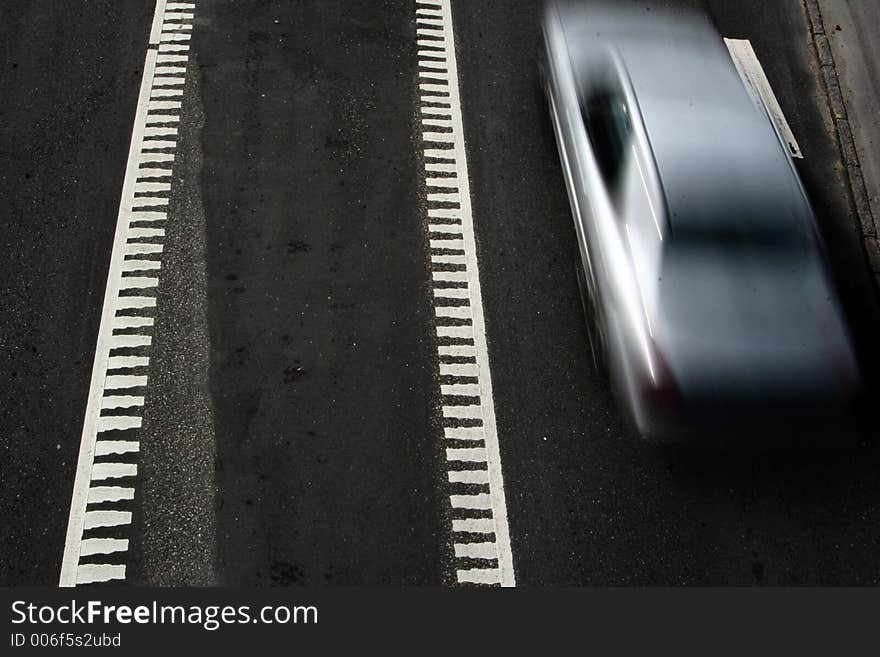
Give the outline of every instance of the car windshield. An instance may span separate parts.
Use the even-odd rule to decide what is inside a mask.
[[[582,116],[598,164],[603,176],[611,188],[616,187],[622,167],[626,150],[630,139],[631,127],[627,107],[621,94],[604,90],[592,95],[581,103]]]

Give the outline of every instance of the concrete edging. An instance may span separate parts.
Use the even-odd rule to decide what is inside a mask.
[[[875,281],[880,285],[880,246],[877,221],[872,212],[837,72],[830,45],[819,5],[817,0],[803,0],[808,22],[808,26],[818,61],[826,93],[826,99],[835,127],[842,161],[846,170],[851,201],[859,222],[862,241]]]

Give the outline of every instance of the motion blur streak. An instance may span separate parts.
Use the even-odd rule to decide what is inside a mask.
[[[840,444],[847,441],[860,379],[851,341],[830,279],[821,237],[789,150],[764,101],[747,90],[720,35],[702,14],[639,3],[548,3],[545,14],[541,77],[548,98],[577,231],[583,269],[582,288],[596,363],[605,363],[618,399],[644,438],[664,442],[766,444],[770,436],[799,444]]]

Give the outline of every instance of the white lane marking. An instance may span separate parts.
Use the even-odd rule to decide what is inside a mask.
[[[435,271],[431,273],[434,281],[458,282],[469,282],[469,276],[467,271]],[[440,243],[448,241],[440,240],[431,240],[431,248],[456,248],[463,249],[463,241],[456,241],[456,247],[440,246]]]
[[[123,431],[133,429],[137,429],[141,427],[142,421],[141,417],[137,416],[102,416],[97,418],[96,428],[97,433],[101,433],[111,431]]]
[[[441,376],[454,376],[479,377],[479,368],[477,364],[441,363],[439,369]]]
[[[460,509],[483,510],[491,510],[492,506],[490,495],[483,493],[473,494],[450,495],[450,500],[453,508]]]
[[[441,326],[443,325],[437,327],[437,336],[441,338],[447,337],[450,338],[459,338],[469,340],[474,340],[474,334],[472,326]]]
[[[132,276],[128,277],[124,277],[121,282],[121,289],[140,289],[157,287],[158,285],[159,279],[154,277],[137,277]],[[142,229],[132,228],[130,231],[130,236],[133,237],[139,235],[144,237],[143,233],[138,233],[138,231],[145,231],[148,229]],[[164,236],[164,231],[162,231],[159,236]],[[156,236],[151,234],[149,236]]]
[[[87,511],[85,516],[84,525],[84,529],[90,529],[102,527],[113,527],[130,524],[131,520],[131,513],[112,510],[97,510],[93,511]]]
[[[480,390],[480,386],[477,384],[452,384],[448,385],[441,385],[441,395],[478,396],[479,396]]]
[[[158,44],[162,26],[163,18],[166,13],[166,0],[157,0],[156,6],[154,14],[149,42],[152,45]]]
[[[452,440],[469,440],[480,441],[484,440],[484,436],[483,427],[446,427],[444,430],[444,438]]]
[[[460,583],[483,584],[499,584],[504,585],[503,580],[503,576],[500,570],[496,569],[464,569],[456,571]]]
[[[432,263],[438,264],[442,263],[449,264],[466,264],[465,256],[461,255],[432,255],[431,258]]]
[[[448,461],[453,461],[477,463],[485,463],[487,460],[487,455],[485,449],[481,447],[471,447],[467,448],[448,448],[446,451],[446,457]]]
[[[452,234],[462,234],[462,229],[460,224],[430,224],[428,227],[429,232],[443,233]]]
[[[93,486],[89,488],[88,499],[89,503],[99,503],[112,501],[129,500],[134,499],[134,489],[129,487],[111,486]]]
[[[495,524],[492,518],[468,518],[464,519],[453,519],[453,531],[457,533],[490,534],[495,532]]]
[[[82,543],[80,554],[83,556],[89,556],[97,554],[108,554],[113,552],[124,551],[128,549],[128,539],[118,539],[104,538],[102,539],[85,539]]]
[[[113,327],[115,329],[123,329],[145,327],[149,327],[153,325],[154,321],[152,317],[128,316],[118,316],[114,318]]]
[[[152,341],[149,332],[154,323],[156,296],[136,296],[152,294],[161,282],[154,271],[159,269],[165,230],[154,222],[166,221],[167,194],[172,182],[147,179],[171,177],[171,169],[161,167],[174,161],[174,154],[155,150],[176,148],[178,130],[159,124],[179,122],[181,90],[168,87],[184,83],[189,46],[176,43],[190,38],[193,3],[175,3],[157,0],[135,116],[113,243],[74,482],[59,583],[62,587],[125,579],[124,559],[128,549],[128,540],[117,535],[131,523],[131,512],[124,509],[135,496],[136,458],[139,452],[138,430],[142,425],[141,411],[145,401],[141,390],[131,390],[139,394],[125,394],[124,389],[143,388],[147,385],[148,354],[111,354],[118,349],[147,351]],[[84,563],[81,559],[106,556],[112,563]],[[100,534],[106,528],[115,528],[113,537]],[[153,270],[153,275],[122,275]],[[116,486],[119,479],[127,485]],[[89,505],[103,505],[96,510]],[[177,77],[155,77],[169,74]],[[112,460],[95,462],[96,458]],[[148,227],[138,222],[151,222]],[[112,389],[118,394],[105,394]],[[131,241],[147,239],[152,242]]]
[[[125,408],[129,408],[133,406],[144,406],[144,398],[136,395],[109,395],[101,400],[101,409]]]
[[[154,80],[154,86],[170,86],[183,85],[185,80],[179,78],[167,77],[156,77]],[[155,130],[161,130],[160,128]]]
[[[436,288],[432,291],[435,297],[442,298],[468,299],[470,295],[468,288]],[[442,351],[440,355],[446,355]]]
[[[92,468],[91,477],[93,481],[131,477],[137,475],[137,465],[128,463],[95,463]]]
[[[449,177],[441,178],[433,177],[435,178],[426,178],[426,185],[430,187],[449,187],[453,188],[457,187],[457,178],[453,177]]]
[[[472,345],[442,345],[438,347],[438,352],[440,356],[454,356],[469,357],[476,356],[476,348]]]
[[[435,308],[435,313],[437,317],[443,317],[463,319],[471,319],[471,308],[468,306],[443,306]]]
[[[95,456],[105,456],[115,454],[123,454],[129,452],[134,452],[139,451],[139,442],[135,441],[105,440],[101,440],[96,442],[96,447]]]
[[[124,245],[125,255],[143,255],[157,253],[161,253],[163,250],[162,244],[148,243],[127,243]]]
[[[768,111],[780,134],[789,146],[790,155],[795,158],[803,158],[802,153],[781,108],[763,69],[749,40],[745,39],[733,39],[725,38],[724,40],[738,72],[753,101],[761,111]]]
[[[486,470],[476,470],[454,471],[448,471],[448,479],[450,483],[483,484],[489,484],[488,471]]]
[[[148,380],[147,376],[108,375],[105,380],[105,389],[120,389],[146,386]]]
[[[436,218],[461,219],[461,208],[429,208],[428,213],[429,218]],[[426,168],[429,166],[426,163]]]
[[[67,586],[74,586],[82,584],[87,584],[111,581],[112,580],[120,580],[125,578],[125,565],[101,564],[84,564],[78,568],[75,581]]]
[[[107,370],[121,369],[126,368],[136,368],[148,366],[149,362],[148,357],[132,356],[111,356],[107,362]]]
[[[151,343],[151,337],[142,335],[112,335],[110,338],[110,345],[111,349],[127,348],[131,348],[149,346]]]
[[[452,512],[452,540],[458,583],[515,586],[515,581],[494,405],[473,224],[450,0],[416,0],[416,23],[419,88],[429,239],[439,363],[440,389],[445,440],[467,442],[451,445],[446,451]],[[450,395],[477,398],[477,404],[457,403]],[[471,381],[448,381],[442,377],[469,377]],[[480,542],[473,543],[473,534],[480,534]],[[466,466],[486,466],[476,471]]]
[[[483,409],[482,405],[468,405],[466,406],[443,406],[442,410],[444,418],[472,419],[483,420]]]
[[[110,409],[127,408],[137,406],[143,406],[144,402],[144,397],[140,396],[122,395],[118,395],[114,396],[105,396],[102,400],[102,409]]]
[[[455,544],[455,553],[457,557],[464,558],[492,559],[496,548],[493,542],[483,542],[479,543]]]

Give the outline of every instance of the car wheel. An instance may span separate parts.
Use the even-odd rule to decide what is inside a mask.
[[[602,322],[593,296],[588,289],[583,265],[579,258],[576,267],[581,303],[586,320],[588,336],[590,347],[595,368],[603,379],[608,379],[608,367],[606,343]]]

